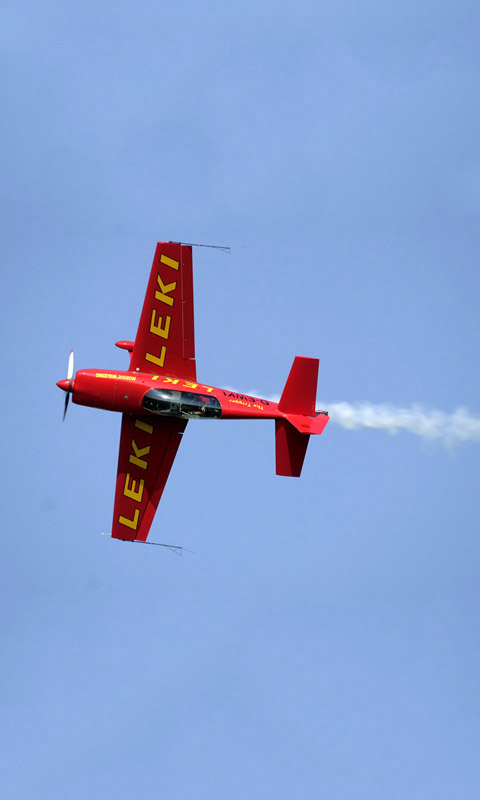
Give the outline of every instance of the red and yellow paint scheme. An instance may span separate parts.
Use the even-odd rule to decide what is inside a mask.
[[[192,246],[162,241],[157,246],[135,341],[120,341],[115,344],[130,353],[130,369],[123,371],[85,369],[77,371],[75,376],[58,382],[57,386],[70,393],[74,403],[122,413],[122,420],[112,533],[112,538],[146,541],[154,516],[188,420],[201,418],[220,419],[274,419],[276,431],[276,470],[279,475],[300,476],[310,434],[321,434],[329,419],[326,411],[315,411],[318,359],[296,357],[279,403],[202,383],[196,378],[193,301]]]

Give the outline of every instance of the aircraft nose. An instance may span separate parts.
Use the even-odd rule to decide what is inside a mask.
[[[73,381],[72,381],[68,379],[66,379],[59,381],[56,385],[64,391],[66,392],[73,391]]]

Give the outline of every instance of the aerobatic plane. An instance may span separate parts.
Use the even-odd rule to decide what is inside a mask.
[[[300,476],[310,434],[322,434],[329,418],[327,412],[315,410],[319,359],[295,357],[279,403],[202,383],[197,377],[195,356],[192,257],[192,246],[171,242],[161,242],[157,245],[135,341],[119,341],[115,344],[129,353],[130,363],[127,371],[87,369],[74,372],[72,351],[69,360],[67,378],[56,384],[66,392],[64,418],[71,394],[74,403],[122,413],[122,419],[112,531],[112,538],[145,542],[188,421],[196,419],[275,419],[276,473],[285,476]]]

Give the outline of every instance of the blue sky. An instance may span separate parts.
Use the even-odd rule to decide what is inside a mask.
[[[280,394],[295,354],[320,357],[319,396],[322,404],[362,403],[450,414],[463,406],[475,424],[480,416],[478,227],[480,207],[479,6],[472,2],[247,2],[234,6],[217,2],[40,4],[17,1],[3,4],[1,44],[3,105],[1,206],[4,394],[1,758],[4,795],[17,798],[213,798],[310,799],[477,798],[479,778],[479,441],[450,447],[411,433],[344,428],[332,419],[323,436],[311,441],[301,480],[275,477],[273,423],[190,422],[150,536],[189,548],[180,559],[159,548],[123,544],[98,535],[111,524],[120,420],[113,414],[72,406],[62,426],[63,396],[54,384],[65,376],[69,349],[74,346],[76,367],[126,368],[127,356],[113,346],[117,339],[134,338],[156,242],[168,239],[238,246],[230,255],[202,248],[194,251],[197,371],[203,381],[269,396]]]

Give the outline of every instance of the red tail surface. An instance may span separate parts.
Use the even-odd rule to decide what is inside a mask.
[[[310,435],[301,433],[297,430],[285,419],[275,419],[275,425],[276,447],[276,475],[299,477],[301,473]]]
[[[297,356],[294,360],[278,406],[279,410],[285,413],[301,415],[315,414],[315,403],[317,386],[319,359],[299,357]]]
[[[319,359],[296,357],[293,364],[277,409],[285,414],[285,419],[276,419],[276,473],[280,475],[300,477],[309,439],[311,434],[321,434],[328,421],[328,416],[325,412],[315,413]]]

